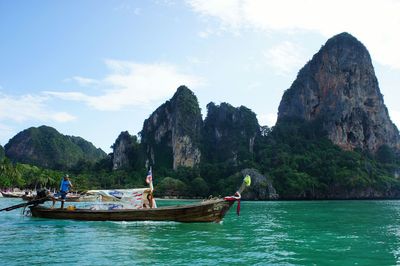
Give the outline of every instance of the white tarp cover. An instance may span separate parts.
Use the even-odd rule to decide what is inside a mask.
[[[151,190],[148,188],[139,188],[137,189],[122,189],[100,190],[90,190],[85,193],[90,194],[94,194],[99,195],[104,198],[108,201],[112,200],[112,203],[102,204],[96,204],[91,207],[91,209],[97,209],[95,210],[104,209],[108,210],[115,209],[139,209],[149,207],[149,202],[147,197]]]

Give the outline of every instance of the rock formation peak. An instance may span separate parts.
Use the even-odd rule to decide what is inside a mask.
[[[396,127],[391,121],[380,90],[369,53],[364,45],[349,33],[341,33],[329,39],[313,57],[299,72],[297,78],[289,89],[285,91],[279,107],[278,124],[286,118],[298,118],[310,121],[321,119],[323,128],[334,143],[347,150],[358,148],[372,152],[376,151],[384,144],[390,147],[400,149],[399,133]]]
[[[143,129],[141,133],[142,137],[142,142],[145,147],[147,155],[147,162],[151,165],[155,165],[176,169],[181,166],[188,167],[193,167],[199,163],[201,154],[199,146],[202,124],[202,117],[197,98],[192,91],[185,86],[180,86],[171,99],[159,107],[149,118],[144,121]]]

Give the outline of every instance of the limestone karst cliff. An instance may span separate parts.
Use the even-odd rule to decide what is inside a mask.
[[[142,162],[142,151],[140,145],[138,141],[137,136],[131,136],[128,131],[122,131],[112,146],[113,151],[112,158],[113,170],[124,169],[138,168],[143,167]]]
[[[211,102],[207,107],[207,116],[203,124],[203,122],[197,98],[192,91],[181,85],[171,99],[157,108],[144,122],[139,141],[136,136],[130,136],[128,132],[122,132],[112,146],[113,170],[132,167],[135,162],[143,163],[134,168],[139,169],[147,164],[159,169],[176,169],[180,166],[191,167],[197,166],[202,162],[209,163],[236,162],[253,159],[255,140],[260,133],[260,128],[255,113],[243,106],[236,108],[227,103],[222,103],[219,107]]]
[[[323,128],[331,141],[347,151],[357,148],[371,152],[376,152],[383,144],[396,149],[400,149],[400,139],[398,129],[391,121],[381,93],[371,60],[370,55],[365,46],[353,36],[347,33],[341,33],[329,39],[326,43],[300,71],[292,85],[284,94],[279,107],[278,122],[288,118],[298,118],[310,121],[320,120]]]
[[[159,167],[171,168],[176,169],[180,166],[191,167],[199,164],[201,156],[200,145],[202,122],[201,112],[199,106],[197,98],[191,90],[184,86],[180,86],[172,98],[154,111],[152,115],[144,121],[143,128],[141,132],[142,141],[146,154],[148,164],[152,165],[156,164]]]
[[[249,109],[243,106],[236,108],[227,103],[222,103],[218,106],[211,102],[207,106],[207,116],[204,122],[203,141],[204,146],[203,148],[207,162],[223,162],[229,160],[236,162],[251,159],[254,149],[255,137],[260,134],[260,128],[255,114]]]

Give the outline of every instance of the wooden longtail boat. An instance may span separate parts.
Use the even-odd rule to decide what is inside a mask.
[[[106,204],[94,205],[85,209],[72,206],[62,209],[48,208],[38,205],[55,198],[45,191],[41,191],[37,193],[37,199],[29,202],[20,204],[2,209],[0,211],[9,211],[14,209],[28,206],[33,217],[56,219],[67,219],[89,221],[165,221],[188,222],[220,222],[235,201],[238,201],[238,215],[240,208],[240,202],[241,194],[247,185],[248,187],[251,182],[250,176],[246,176],[241,186],[234,196],[206,200],[195,204],[173,206],[157,207],[156,201],[153,197],[153,185],[150,177],[149,188],[110,190],[93,190],[89,192],[105,198],[108,201],[112,200],[114,202]]]
[[[29,206],[33,217],[57,219],[67,219],[91,221],[165,221],[188,222],[220,222],[230,208],[234,203],[234,201],[226,199],[211,199],[195,204],[176,206],[170,206],[155,208],[129,209],[100,210],[80,209],[54,209],[37,206]]]
[[[25,194],[22,192],[10,192],[0,191],[0,193],[1,193],[3,197],[10,198],[20,198]]]

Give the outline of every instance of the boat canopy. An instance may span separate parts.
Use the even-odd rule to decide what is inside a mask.
[[[101,201],[111,201],[114,203],[106,204],[110,206],[105,206],[102,204],[102,206],[96,205],[93,206],[94,209],[102,209],[105,207],[109,209],[131,209],[152,208],[156,208],[156,204],[153,198],[152,192],[150,188],[138,188],[134,189],[122,189],[100,190],[90,190],[86,192],[86,194],[93,195],[97,195],[101,197]]]

